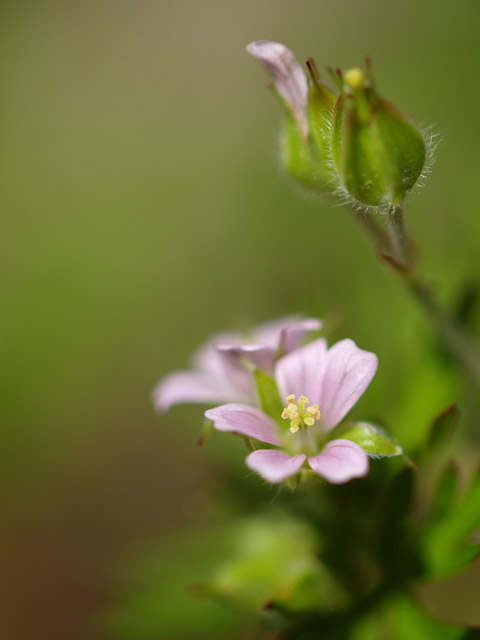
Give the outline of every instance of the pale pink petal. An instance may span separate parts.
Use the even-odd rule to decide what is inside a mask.
[[[231,343],[236,344],[241,341],[241,334],[234,332],[224,332],[216,334],[201,346],[194,354],[192,359],[196,369],[214,374],[222,377],[225,373],[223,360],[216,349],[216,345],[220,343]]]
[[[275,88],[289,106],[305,136],[308,132],[307,112],[308,108],[308,82],[306,74],[291,50],[279,43],[266,40],[260,40],[249,44],[246,51],[257,58],[273,76]]]
[[[279,319],[267,322],[256,326],[253,332],[253,337],[255,342],[267,345],[273,349],[277,350],[282,337],[282,332],[289,326],[297,324],[302,320],[301,316],[297,314],[283,317]]]
[[[327,342],[323,339],[319,339],[294,351],[280,359],[277,363],[275,369],[275,377],[277,381],[282,399],[285,400],[287,396],[291,394],[307,396],[312,404],[320,404],[320,400],[323,381],[323,376],[327,362]]]
[[[258,473],[264,479],[268,482],[274,484],[281,482],[289,477],[297,474],[301,468],[306,458],[304,454],[291,457],[282,451],[270,449],[268,450],[258,450],[249,454],[246,459],[246,465],[252,470]]]
[[[243,435],[264,442],[275,445],[281,444],[277,434],[277,426],[274,421],[260,410],[248,405],[231,403],[220,406],[205,412],[205,417],[214,422],[214,427],[220,431],[231,432]]]
[[[212,376],[205,375],[197,372],[179,371],[171,374],[162,379],[155,388],[153,394],[154,406],[160,411],[166,411],[172,406],[181,403],[206,403],[211,404],[221,402],[232,399],[233,390],[230,392],[223,387],[221,383]]]
[[[327,365],[323,375],[323,386],[321,396],[318,402],[322,416],[322,422],[329,430],[337,425],[355,404],[366,389],[371,381],[377,369],[378,361],[376,354],[361,350],[352,340],[346,339],[335,344],[327,352]]]
[[[352,479],[362,477],[368,473],[369,467],[369,462],[368,457],[364,450],[357,444],[347,440],[341,439],[329,441],[320,454],[314,457],[309,457],[308,462],[313,471],[323,477],[332,484],[342,484],[347,482]]]
[[[280,347],[283,353],[287,354],[299,347],[305,337],[309,332],[321,329],[322,323],[320,320],[312,318],[308,318],[285,327],[282,332],[280,343]]]
[[[231,389],[231,393],[223,396],[222,400],[227,401],[247,401],[254,400],[256,396],[255,385],[251,374],[239,360],[231,354],[223,352],[217,348],[219,343],[226,343],[232,345],[240,343],[241,337],[241,333],[229,332],[223,332],[215,335],[196,352],[193,359],[196,368],[201,372],[205,372],[222,381],[223,387]]]
[[[236,360],[237,368],[243,359],[255,367],[269,373],[273,373],[273,368],[276,350],[263,344],[245,344],[241,345],[225,344],[218,344],[217,350],[235,362]],[[245,371],[245,367],[241,364],[243,371]],[[249,377],[251,380],[251,374],[249,371]]]

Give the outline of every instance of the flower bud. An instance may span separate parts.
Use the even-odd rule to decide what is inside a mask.
[[[308,188],[320,192],[334,191],[336,187],[332,179],[331,166],[325,147],[326,141],[330,136],[331,121],[337,96],[331,90],[316,79],[310,83],[305,72],[291,51],[280,43],[263,40],[250,43],[247,47],[247,51],[259,60],[266,68],[273,78],[273,87],[285,109],[286,116],[281,144],[282,164],[286,172]]]
[[[399,110],[377,94],[370,78],[365,78],[363,71],[358,68],[353,68],[343,74],[343,84],[333,118],[331,144],[332,155],[342,188],[357,202],[368,206],[390,208],[399,206],[421,175],[426,160],[426,146],[422,135]]]
[[[287,46],[272,41],[259,41],[249,44],[246,50],[261,61],[273,77],[273,85],[284,106],[287,115],[282,143],[282,160],[286,172],[311,189],[325,193],[333,193],[357,207],[371,207],[391,210],[397,208],[422,174],[428,150],[423,136],[399,110],[376,93],[369,64],[366,76],[360,68],[352,68],[343,74],[339,71],[334,75],[337,86],[337,94],[322,82],[312,58],[307,61],[310,79]]]

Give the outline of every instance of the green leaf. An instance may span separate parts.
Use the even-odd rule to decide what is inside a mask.
[[[453,573],[469,565],[474,558],[478,556],[478,544],[468,540],[480,526],[480,471],[477,471],[473,476],[469,486],[463,495],[436,525],[429,528],[424,540],[424,552],[427,565],[431,576],[439,577]]]
[[[421,605],[408,596],[399,596],[387,601],[373,613],[369,614],[359,620],[352,630],[351,640],[375,640],[386,637],[390,640],[459,640],[465,630],[460,627],[442,623],[435,620],[424,611]]]
[[[258,612],[263,608],[296,611],[303,611],[335,608],[339,604],[341,596],[329,573],[319,560],[316,553],[316,532],[306,523],[280,515],[272,517],[260,517],[249,519],[236,528],[232,542],[232,554],[216,568],[211,578],[205,585],[207,592],[244,610]]]
[[[260,407],[265,413],[281,424],[283,424],[281,418],[283,407],[275,380],[266,373],[257,368],[254,372],[254,378],[259,399]]]
[[[438,622],[428,615],[419,604],[409,597],[400,596],[394,600],[387,607],[385,618],[390,633],[386,637],[396,640],[424,640],[428,639],[443,640],[455,640],[461,637],[463,630],[461,627]]]
[[[368,455],[373,458],[377,458],[397,456],[403,453],[402,448],[392,441],[382,429],[372,424],[360,422],[348,426],[345,430],[340,433],[339,437],[349,440],[361,446]]]

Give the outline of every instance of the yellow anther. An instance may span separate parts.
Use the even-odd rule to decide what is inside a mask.
[[[281,415],[282,419],[286,419],[290,420],[290,432],[295,433],[302,426],[313,426],[316,420],[320,419],[320,413],[318,405],[305,406],[310,404],[310,400],[302,394],[299,398],[297,403],[295,395],[291,394],[287,397],[288,405],[283,410]]]
[[[361,69],[357,67],[353,67],[344,73],[344,78],[346,83],[353,91],[357,91],[363,88],[365,78],[364,73]]]
[[[289,419],[291,420],[297,417],[298,417],[298,412],[297,405],[293,403],[291,403],[283,410],[282,414],[282,418],[285,419]]]
[[[320,419],[321,416],[318,405],[312,405],[308,407],[307,406],[306,412],[316,420]]]
[[[293,434],[294,433],[299,430],[301,423],[301,422],[300,418],[296,418],[292,420],[291,419],[290,430]]]

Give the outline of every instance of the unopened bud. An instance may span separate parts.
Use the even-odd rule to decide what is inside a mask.
[[[366,80],[361,69],[353,68],[344,74],[345,85],[336,105],[333,123],[331,144],[332,154],[342,187],[354,200],[363,205],[388,208],[399,206],[421,175],[426,160],[426,146],[422,135],[400,111],[377,94],[370,81]]]
[[[282,145],[282,159],[286,172],[309,188],[319,192],[336,194],[358,207],[372,207],[392,210],[399,206],[422,174],[429,150],[422,134],[398,109],[378,95],[374,87],[369,63],[365,72],[357,66],[344,72],[333,73],[338,91],[334,92],[321,81],[313,59],[307,61],[310,79],[292,53],[286,46],[270,41],[260,41],[248,45],[247,50],[261,61],[273,77],[274,88],[284,104],[287,115]]]

